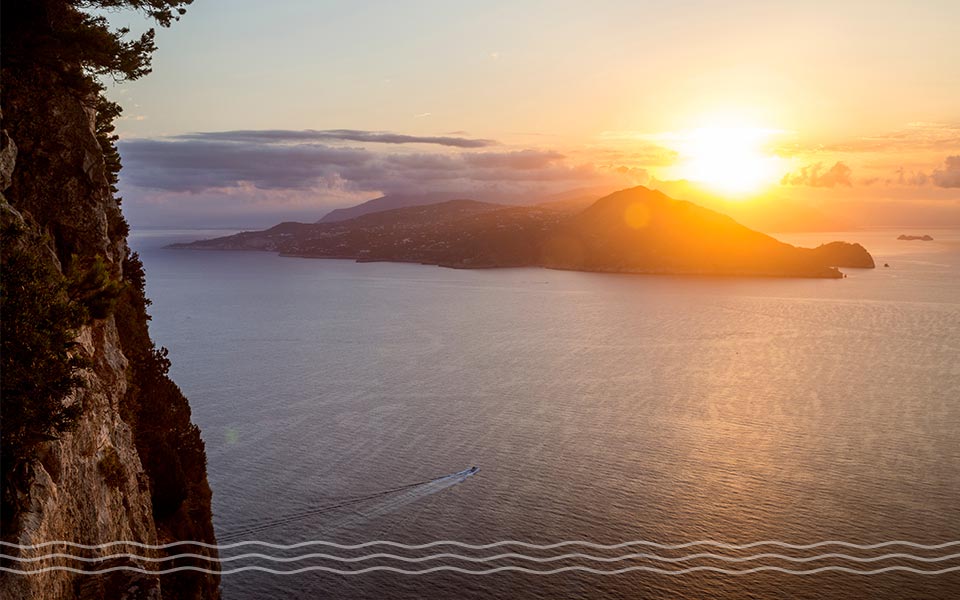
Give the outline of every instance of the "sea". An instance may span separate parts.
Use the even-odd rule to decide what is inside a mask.
[[[960,598],[960,230],[868,230],[776,236],[804,247],[835,240],[860,242],[874,255],[877,269],[843,269],[846,279],[733,278],[600,274],[539,269],[456,270],[423,265],[282,257],[269,253],[165,249],[167,243],[225,235],[230,231],[134,230],[130,241],[146,267],[153,339],[170,350],[171,376],[188,398],[206,444],[215,529],[221,542],[222,593],[226,600],[262,598],[891,598]],[[898,241],[899,233],[931,234],[935,241]]]

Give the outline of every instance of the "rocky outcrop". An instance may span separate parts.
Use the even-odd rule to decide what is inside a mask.
[[[120,403],[127,391],[127,360],[120,351],[116,325],[110,320],[104,320],[83,328],[78,339],[84,354],[92,359],[92,365],[83,372],[84,385],[64,401],[82,406],[79,420],[71,431],[56,439],[39,442],[32,453],[17,465],[9,493],[14,507],[9,524],[5,518],[4,539],[28,546],[54,540],[65,540],[93,544],[117,540],[134,540],[156,545],[158,537],[152,514],[149,479],[142,467],[130,427],[120,416]],[[111,597],[117,590],[124,590],[127,598],[159,598],[160,582],[158,577],[149,577],[134,573],[115,573],[108,577],[73,575],[58,570],[30,576],[2,574],[3,598],[42,598]],[[37,557],[51,551],[69,551],[65,548],[46,548],[36,551],[19,553],[23,556]],[[61,560],[47,560],[25,565],[34,569],[66,563]],[[128,565],[147,569],[153,566],[137,561],[123,561]]]
[[[4,129],[0,134],[0,192],[7,189],[10,185],[12,181],[12,175],[16,159],[17,149],[15,144]]]
[[[126,227],[111,188],[97,127],[97,98],[76,96],[54,71],[39,68],[8,71],[5,64],[0,162],[4,230],[19,230],[16,251],[65,280],[90,265],[98,265],[103,279],[114,283],[111,309],[91,309],[70,352],[83,358],[86,366],[78,373],[82,383],[63,399],[64,406],[77,408],[73,425],[62,431],[39,429],[18,446],[18,455],[3,457],[3,540],[31,546],[59,540],[96,545],[125,539],[153,545],[184,538],[214,543],[203,447],[197,428],[190,423],[189,405],[165,374],[166,363],[149,341],[139,264],[126,245]],[[147,573],[124,570],[105,575],[84,575],[55,570],[29,575],[0,573],[0,598],[217,598],[219,578],[197,573],[159,576],[149,572],[172,564],[123,558],[90,565],[57,558],[31,562],[4,561],[6,567],[35,570],[57,565],[87,568],[122,566],[144,569]],[[50,552],[72,552],[99,557],[98,550],[80,551],[60,546],[7,552],[34,559]],[[163,551],[114,545],[103,553],[130,552],[149,557],[163,557]],[[29,398],[3,397],[4,409]]]
[[[820,263],[833,267],[862,268],[875,268],[875,263],[873,258],[861,244],[837,241],[821,245],[810,251]]]

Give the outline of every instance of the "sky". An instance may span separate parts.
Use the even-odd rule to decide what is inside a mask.
[[[118,127],[124,164],[121,186],[125,210],[133,226],[267,226],[282,220],[316,220],[329,210],[384,195],[443,195],[504,202],[526,202],[647,185],[716,207],[735,205],[737,214],[815,209],[825,225],[960,224],[960,44],[956,43],[960,1],[851,1],[495,2],[356,2],[197,0],[178,24],[159,31],[151,76],[111,87],[108,94],[126,108]],[[142,31],[145,22],[121,12],[110,19]]]

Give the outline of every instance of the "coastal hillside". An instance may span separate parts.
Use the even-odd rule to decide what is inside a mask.
[[[600,272],[842,278],[838,267],[873,268],[873,257],[859,244],[836,242],[814,249],[797,248],[750,229],[722,214],[641,186],[607,195],[580,211],[550,206],[511,207],[468,201],[458,201],[382,211],[339,222],[310,224],[286,223],[267,230],[175,245],[179,248],[272,251],[292,256],[414,262],[461,268],[484,268],[530,266]]]
[[[862,246],[838,242],[818,251],[797,248],[739,224],[730,217],[689,202],[675,200],[658,191],[637,187],[604,197],[560,227],[547,243],[543,260],[545,266],[592,271],[641,272],[684,274],[836,277],[840,275],[834,267],[874,267],[872,259]]]
[[[424,194],[415,196],[405,195],[390,195],[372,199],[354,206],[332,210],[323,216],[317,223],[330,223],[347,220],[370,214],[388,210],[439,203],[450,199],[448,195]]]
[[[349,220],[365,215],[402,208],[435,204],[457,199],[456,195],[441,193],[423,193],[414,195],[391,194],[369,200],[353,206],[335,209],[324,215],[317,223],[330,223]],[[560,193],[544,195],[529,194],[501,197],[495,199],[485,198],[486,194],[481,194],[481,199],[486,202],[515,206],[538,206],[551,209],[565,211],[581,210],[609,191],[604,187],[602,192],[595,188],[575,188]]]
[[[75,9],[75,2],[3,2],[2,129],[0,136],[0,206],[2,251],[2,540],[27,547],[59,541],[94,545],[127,540],[153,545],[184,539],[215,543],[204,446],[185,397],[166,374],[170,364],[165,349],[155,347],[148,334],[144,274],[139,258],[127,247],[127,228],[114,187],[120,166],[112,132],[120,108],[106,99],[92,71],[132,79],[148,72],[152,33],[138,46],[117,45],[105,23]],[[53,570],[27,576],[8,572],[0,573],[0,597],[12,599],[121,598],[218,598],[220,577],[191,571],[162,576],[149,573],[159,568],[210,563],[178,559],[161,563],[134,558],[113,558],[97,565],[126,568],[101,576]],[[158,560],[180,550],[154,550],[112,545],[109,553],[130,553]],[[4,550],[28,558],[73,550],[62,545]],[[152,3],[153,17],[161,24],[174,19],[175,3]],[[35,569],[75,563],[46,557],[36,562],[3,564],[10,567]],[[190,551],[216,556],[216,551],[196,548]]]

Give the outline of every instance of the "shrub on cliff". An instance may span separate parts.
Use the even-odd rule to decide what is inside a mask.
[[[70,300],[67,293],[67,282],[51,260],[44,260],[42,247],[27,243],[25,228],[22,224],[7,222],[0,230],[3,251],[0,255],[0,312],[2,328],[0,355],[0,395],[3,399],[2,451],[4,462],[3,473],[7,472],[11,462],[21,455],[21,449],[32,440],[56,435],[70,426],[81,408],[77,405],[64,406],[63,401],[70,391],[81,382],[78,372],[86,363],[74,341],[77,331],[88,316],[84,307]]]
[[[112,276],[109,268],[102,256],[98,255],[85,267],[80,265],[80,259],[74,254],[71,258],[71,265],[67,268],[68,278],[68,284],[67,289],[71,300],[84,306],[91,318],[102,319],[112,312],[115,305],[123,290],[123,282]]]
[[[204,446],[198,427],[192,423],[189,403],[179,388],[167,375],[170,365],[166,348],[156,348],[149,336],[147,307],[151,302],[145,297],[143,266],[136,252],[130,252],[125,259],[123,270],[125,280],[122,295],[116,306],[115,317],[124,353],[130,362],[130,378],[126,397],[122,405],[122,417],[133,426],[138,452],[151,483],[154,516],[159,526],[184,528],[182,535],[196,535],[191,529],[198,526],[189,515],[193,507],[184,505],[190,498],[209,497],[209,490],[203,481],[206,467]]]

